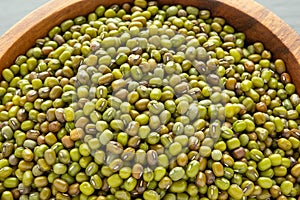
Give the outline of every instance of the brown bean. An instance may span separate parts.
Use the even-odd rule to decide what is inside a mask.
[[[37,121],[40,123],[44,122],[45,120],[46,122],[47,116],[45,113],[39,113],[37,116]]]
[[[17,189],[19,190],[20,194],[29,194],[31,190],[31,187],[29,186],[24,186],[23,183],[21,183],[19,184]]]
[[[206,184],[210,185],[214,183],[215,179],[215,176],[212,170],[205,170],[205,175],[207,179],[206,180]]]
[[[188,83],[184,82],[183,82],[179,84],[174,87],[174,90],[176,94],[183,94],[188,92],[189,88],[189,87]]]
[[[186,166],[188,162],[188,157],[186,153],[180,153],[177,157],[177,159],[176,160],[178,165],[184,167],[182,166]]]
[[[21,195],[20,191],[16,188],[15,188],[11,190],[11,192],[13,196],[14,199],[19,199],[20,195]]]
[[[37,78],[42,80],[43,82],[48,76],[49,78],[51,74],[47,71],[43,72],[38,73]]]
[[[112,153],[115,154],[121,154],[123,151],[123,147],[119,142],[113,141],[109,141],[107,145],[106,144],[106,149],[107,151]]]
[[[201,159],[205,157],[202,157],[200,158],[200,155],[198,151],[193,150],[189,152],[188,155],[188,159],[191,160],[196,160]],[[206,164],[206,162],[207,161],[203,160],[203,164]]]
[[[163,145],[159,144],[153,144],[155,145],[151,145],[151,149],[157,152],[158,155],[160,155],[164,153],[165,151],[165,149]]]
[[[68,189],[68,194],[72,196],[77,196],[80,192],[79,187],[79,183],[75,183],[71,185],[70,185]]]
[[[98,71],[103,74],[106,74],[111,72],[111,69],[105,65],[101,65],[98,67]]]
[[[244,65],[246,71],[250,73],[251,73],[255,70],[255,66],[253,62],[249,60],[245,62]]]
[[[63,45],[61,44],[65,43],[65,41],[63,37],[64,36],[58,35],[60,34],[55,34],[54,38],[52,39],[55,41],[60,45]]]
[[[44,135],[39,135],[37,139],[38,146],[39,145],[47,143],[45,142],[45,138]]]
[[[226,191],[220,191],[218,195],[218,200],[227,200],[228,198],[228,192]]]
[[[80,128],[84,129],[84,127],[88,124],[90,120],[86,117],[81,117],[76,121],[75,126],[76,128]]]
[[[227,79],[225,85],[226,89],[230,90],[234,90],[236,85],[236,81],[237,82],[235,78],[230,77],[230,78]]]
[[[70,133],[70,139],[74,141],[76,141],[82,139],[84,135],[84,130],[81,128],[77,128],[73,129]]]
[[[63,193],[68,191],[69,187],[67,182],[59,178],[58,178],[54,180],[53,185],[57,191],[62,192],[63,192]]]
[[[62,108],[57,108],[55,111],[55,116],[58,121],[62,123],[65,122],[64,113],[64,109]]]
[[[128,63],[132,66],[137,66],[141,63],[142,59],[142,57],[140,55],[136,54],[131,54],[128,58]]]
[[[291,78],[289,74],[287,73],[283,73],[280,75],[280,79],[283,84],[291,83]]]
[[[12,154],[14,150],[14,146],[13,143],[9,142],[4,142],[2,145],[2,155],[4,158],[8,157]]]
[[[8,161],[9,159],[9,164],[14,166],[18,165],[19,161],[19,160],[13,153],[11,156],[10,154]]]
[[[131,121],[128,125],[125,131],[129,136],[136,136],[140,127],[139,123],[135,121]]]
[[[29,102],[34,102],[38,97],[39,96],[37,91],[35,90],[29,90],[31,91],[27,92],[26,96],[26,100]]]
[[[103,182],[101,189],[102,191],[107,192],[110,188],[109,184],[108,186],[107,178],[105,178],[104,177]]]
[[[135,136],[131,137],[128,141],[127,145],[130,147],[136,148],[140,145],[141,141],[141,138],[138,136]]]
[[[75,143],[74,142],[71,138],[70,136],[66,135],[64,136],[63,136],[61,140],[63,145],[67,148],[69,148],[73,147]]]
[[[143,173],[144,168],[143,167],[141,164],[137,163],[133,165],[132,170],[132,176],[136,179],[140,179]]]
[[[146,156],[148,164],[152,165],[156,165],[158,161],[158,157],[157,152],[153,150],[149,150],[147,153],[147,156]]]
[[[115,159],[111,162],[109,163],[109,167],[113,172],[117,172],[118,171],[122,168],[124,163],[123,162],[121,159],[117,158],[118,159]]]
[[[147,187],[147,182],[142,179],[140,179],[137,184],[136,189],[136,190],[139,194],[143,194]]]
[[[160,181],[158,185],[159,187],[160,188],[162,189],[166,189],[170,188],[171,184],[172,186],[172,180],[167,176],[163,177]]]
[[[115,93],[114,92],[114,96],[124,101],[125,100],[127,99],[129,93],[128,90],[124,89],[121,89]]]
[[[297,138],[298,139],[300,139],[300,130],[296,129],[291,129],[291,135]]]
[[[200,171],[197,175],[195,180],[195,184],[199,187],[204,187],[206,185],[206,181],[207,182],[205,173],[204,173]]]
[[[130,110],[129,115],[130,113],[131,118],[134,120],[139,114],[139,112],[135,110]]]
[[[49,97],[50,92],[50,88],[48,87],[43,87],[39,89],[38,92],[40,98],[45,99]]]
[[[258,102],[256,105],[256,110],[260,112],[265,112],[263,113],[267,112],[267,105],[263,102]]]
[[[20,108],[17,113],[17,119],[21,122],[25,121],[27,119],[28,115],[25,109],[24,108]]]
[[[158,129],[157,132],[161,135],[170,133],[169,132],[169,130],[167,126],[165,125],[161,125]]]
[[[46,117],[48,122],[52,122],[52,121],[56,120],[55,114],[56,108],[51,108],[47,110],[47,112]]]
[[[55,99],[60,98],[63,92],[62,88],[60,87],[62,86],[54,86],[51,90],[49,94],[50,99],[55,100]]]
[[[114,23],[109,23],[107,24],[108,30],[117,30],[118,28],[118,26]]]
[[[189,139],[188,145],[189,149],[194,150],[198,150],[200,147],[200,142],[198,138],[194,136],[191,136]]]
[[[49,123],[50,122],[46,121],[42,123],[41,123],[40,127],[40,131],[43,133],[48,133],[49,131],[49,127],[48,129],[49,125]]]
[[[50,52],[52,52],[54,50],[53,47],[49,46],[45,46],[42,48],[42,52],[44,56],[48,56]]]
[[[207,77],[207,82],[212,85],[218,85],[219,84],[219,80],[220,80],[219,76],[215,74],[209,74]]]
[[[141,55],[143,53],[143,49],[140,47],[134,47],[131,51],[132,54],[136,54]]]
[[[125,149],[121,155],[121,157],[124,161],[128,161],[132,160],[135,156],[135,149],[131,147],[129,147]]]
[[[147,106],[150,101],[149,99],[142,99],[138,100],[135,104],[135,108],[139,111],[145,111],[147,108]]]
[[[224,170],[223,165],[219,162],[214,162],[212,165],[212,169],[215,176],[220,177],[224,176]]]
[[[278,198],[276,197],[280,196],[281,192],[280,187],[277,185],[273,185],[270,189],[270,193],[273,198]]]
[[[113,75],[111,74],[113,73],[108,73],[106,74],[105,74],[98,79],[98,84],[101,85],[107,85],[111,83],[114,79]]]
[[[61,123],[57,121],[53,121],[55,122],[51,122],[49,125],[49,131],[54,133],[58,132],[61,128]]]
[[[127,83],[124,79],[117,79],[119,80],[114,80],[111,85],[112,89],[114,92],[119,90],[125,87]]]
[[[239,160],[240,159],[244,157],[246,153],[245,149],[242,147],[240,147],[236,149],[233,151],[233,156],[234,158]]]
[[[26,135],[27,139],[36,140],[38,140],[36,139],[40,136],[40,132],[37,130],[30,130],[26,132]]]

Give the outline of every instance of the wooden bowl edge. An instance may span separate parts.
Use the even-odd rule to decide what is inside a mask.
[[[183,4],[197,6],[201,8],[206,8],[211,10],[214,16],[221,16],[225,18],[227,22],[235,27],[239,31],[245,32],[249,41],[262,41],[273,54],[275,58],[281,58],[286,62],[288,70],[297,89],[300,94],[300,80],[297,76],[300,72],[300,37],[292,28],[276,15],[258,3],[252,0],[209,0],[190,0],[188,1],[183,1]],[[121,2],[117,0],[104,1],[94,0],[66,0],[62,1],[58,0],[52,0],[32,12],[21,20],[4,34],[0,39],[0,70],[13,64],[15,59],[18,55],[25,54],[28,49],[34,46],[36,39],[45,37],[53,25],[59,25],[62,21],[92,12],[98,5],[110,5],[116,3],[129,2],[132,0],[125,0]],[[182,3],[182,0],[159,0],[160,3],[164,3],[173,4]],[[249,24],[243,24],[244,21],[249,21]],[[271,34],[272,36],[271,40],[268,40]],[[257,30],[254,34],[253,29]],[[39,18],[38,22],[34,21]]]

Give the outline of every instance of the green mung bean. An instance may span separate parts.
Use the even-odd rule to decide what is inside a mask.
[[[300,137],[298,125],[300,99],[283,60],[273,58],[262,42],[249,43],[244,33],[239,32],[221,17],[212,16],[211,11],[183,5],[159,5],[154,1],[136,0],[131,3],[106,7],[100,6],[86,16],[79,16],[64,21],[50,30],[47,37],[36,40],[36,44],[23,55],[19,55],[13,65],[3,70],[0,85],[0,129],[0,178],[3,183],[0,189],[2,199],[104,199],[247,199],[296,199],[299,192],[297,179],[300,175],[299,155]]]

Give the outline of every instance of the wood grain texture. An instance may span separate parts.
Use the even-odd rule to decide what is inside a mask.
[[[213,16],[217,16],[224,17],[228,23],[234,26],[237,30],[245,33],[249,42],[262,41],[265,45],[272,53],[274,58],[281,58],[286,62],[288,70],[292,77],[293,81],[297,87],[298,94],[300,91],[300,78],[297,77],[300,73],[300,37],[296,32],[277,16],[259,4],[252,0],[188,0],[158,0],[159,4],[174,4],[191,5],[196,6],[202,9],[207,9],[211,10]],[[39,38],[43,38],[53,26],[58,25],[64,20],[73,18],[80,15],[85,15],[94,10],[97,6],[102,5],[120,4],[124,2],[130,2],[133,0],[63,0],[52,0],[33,12],[27,16],[8,31],[0,38],[0,70],[11,65],[17,56],[24,53],[35,44],[35,40]]]

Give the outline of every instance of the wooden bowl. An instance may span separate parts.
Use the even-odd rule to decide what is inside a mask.
[[[282,20],[274,14],[259,4],[252,0],[187,0],[158,0],[159,4],[174,4],[191,5],[196,6],[202,9],[209,9],[213,16],[220,16],[225,18],[228,23],[234,26],[237,30],[245,33],[249,42],[260,41],[264,43],[265,47],[271,51],[274,58],[282,58],[286,63],[288,71],[290,74],[299,94],[300,94],[300,79],[297,77],[300,72],[300,38],[298,34]],[[8,31],[0,38],[0,70],[10,66],[18,55],[23,54],[31,47],[35,44],[35,40],[39,38],[43,38],[53,26],[58,25],[63,21],[81,15],[85,15],[93,11],[97,6],[102,5],[108,6],[114,4],[119,4],[134,1],[132,0],[63,0],[52,0],[36,10],[27,16]]]

